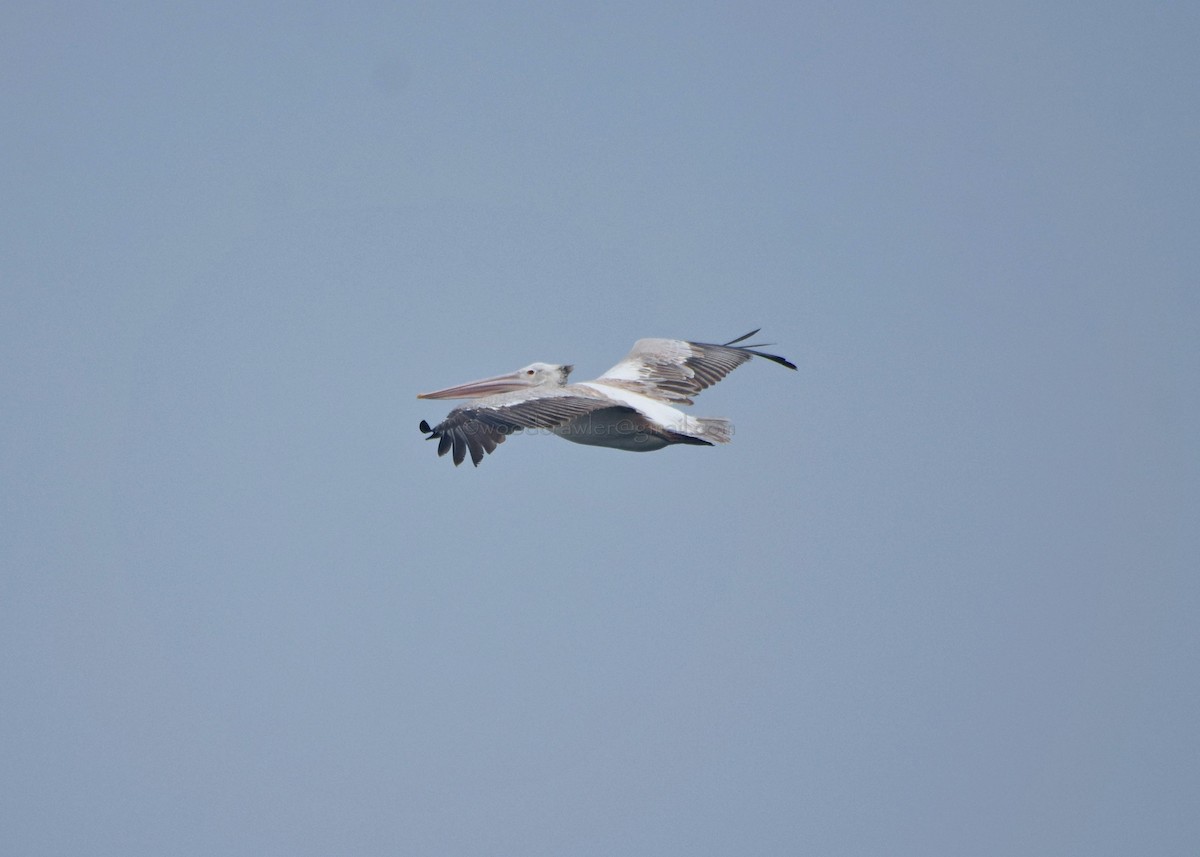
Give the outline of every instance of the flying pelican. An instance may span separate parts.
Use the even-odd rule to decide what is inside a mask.
[[[758,329],[721,345],[666,339],[640,339],[621,361],[592,382],[566,383],[573,366],[535,362],[514,372],[418,395],[422,399],[474,399],[471,403],[454,408],[442,422],[432,428],[423,419],[418,428],[431,439],[439,439],[438,456],[452,451],[455,466],[463,462],[468,452],[475,467],[511,433],[525,429],[546,429],[569,441],[630,451],[653,451],[672,444],[714,445],[732,440],[733,426],[725,419],[691,417],[673,405],[692,405],[694,396],[757,355],[794,370],[798,368],[785,358],[755,350],[766,344],[737,345],[758,333]]]

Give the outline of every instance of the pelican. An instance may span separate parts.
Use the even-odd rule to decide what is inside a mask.
[[[758,351],[767,343],[738,345],[758,333],[758,329],[721,345],[668,339],[640,339],[623,359],[594,381],[567,383],[573,366],[535,362],[514,372],[418,395],[422,399],[470,399],[474,401],[454,408],[442,422],[432,427],[423,419],[418,426],[428,440],[439,439],[438,456],[452,452],[455,466],[461,464],[469,453],[475,467],[512,433],[527,429],[546,429],[571,442],[631,451],[654,451],[673,444],[712,445],[731,441],[734,428],[727,419],[691,417],[674,405],[692,405],[694,396],[722,379],[734,369],[757,355],[793,370],[798,367],[783,357]]]

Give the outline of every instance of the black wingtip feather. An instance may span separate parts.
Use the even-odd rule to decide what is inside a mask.
[[[734,347],[738,349],[775,362],[793,370],[797,370],[797,366],[790,361],[780,356],[767,353],[755,349],[770,345],[770,343],[754,343],[743,345],[736,345],[760,333],[761,327],[724,344],[725,347]]]
[[[757,334],[762,328],[752,330],[752,331],[744,335],[723,344],[726,346],[731,346],[743,341]]]
[[[755,355],[772,361],[793,370],[797,370],[797,366],[790,361],[780,356],[767,353],[746,348],[746,350]]]
[[[419,426],[419,430],[423,433],[429,434],[433,431],[426,420],[421,420]]]

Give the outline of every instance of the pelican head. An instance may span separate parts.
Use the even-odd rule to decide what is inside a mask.
[[[479,398],[492,395],[543,386],[563,386],[574,366],[536,362],[511,373],[491,377],[427,393],[419,394],[418,398],[431,399]]]

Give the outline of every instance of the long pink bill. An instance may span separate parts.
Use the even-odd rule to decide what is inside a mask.
[[[528,387],[529,383],[522,374],[515,372],[475,381],[427,393],[418,394],[417,398],[426,399],[478,398],[521,389]]]

